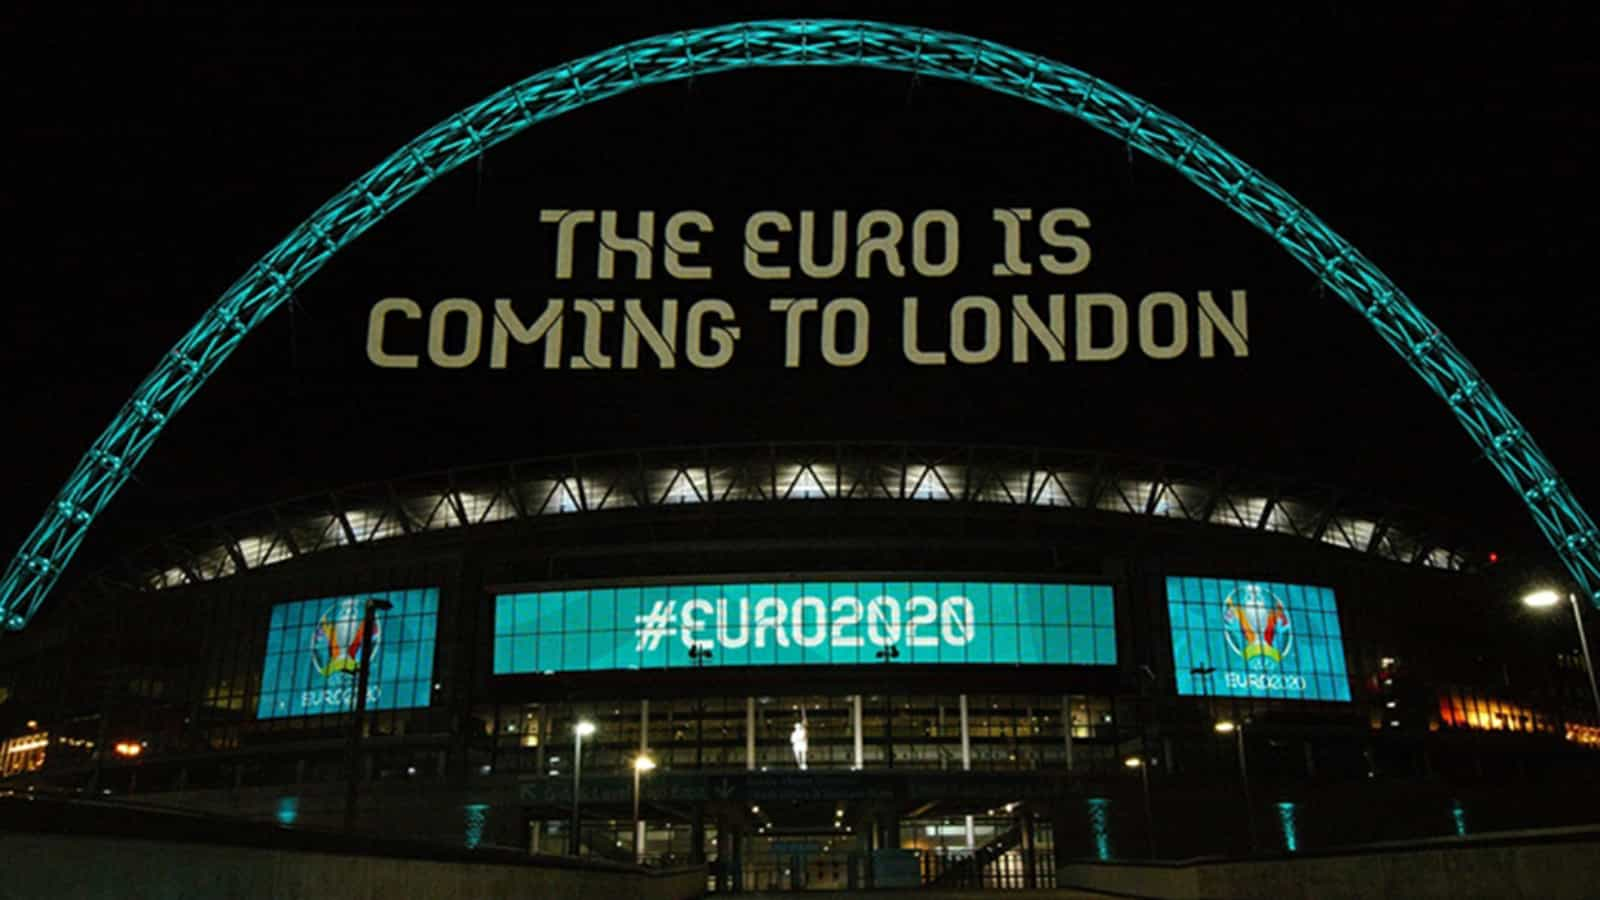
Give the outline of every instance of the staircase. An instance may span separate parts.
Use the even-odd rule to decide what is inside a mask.
[[[956,860],[927,883],[924,887],[982,887],[984,870],[1007,853],[1019,846],[1022,841],[1022,831],[1019,823],[1003,832],[985,844],[975,849],[971,855]]]

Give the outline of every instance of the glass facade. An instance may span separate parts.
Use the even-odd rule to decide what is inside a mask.
[[[1177,690],[1181,695],[1247,697],[1299,700],[1350,701],[1351,694],[1335,594],[1330,588],[1270,582],[1170,576],[1165,580]]]
[[[494,674],[679,668],[699,666],[842,665],[881,663],[1115,665],[1118,656],[1112,588],[1105,585],[882,580],[878,581],[711,584],[605,588],[501,594],[494,603]]]
[[[1138,732],[1141,720],[1136,704],[1110,696],[979,693],[966,695],[966,757],[962,757],[962,695],[882,694],[851,695],[708,696],[671,700],[551,701],[483,707],[473,712],[490,744],[479,743],[478,773],[571,775],[574,723],[584,719],[597,725],[593,736],[584,742],[584,773],[625,772],[643,748],[662,770],[792,770],[797,767],[791,736],[796,722],[805,722],[808,740],[808,770],[890,769],[1004,771],[1120,771],[1119,742]]]

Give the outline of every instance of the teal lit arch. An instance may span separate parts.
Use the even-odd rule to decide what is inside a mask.
[[[725,25],[648,38],[590,55],[538,73],[458,112],[401,148],[325,204],[235,282],[165,356],[99,436],[7,567],[0,589],[0,617],[10,629],[25,627],[56,582],[94,520],[123,485],[166,425],[253,328],[282,305],[327,260],[437,178],[538,122],[640,87],[738,69],[800,66],[881,68],[965,82],[1073,116],[1168,165],[1275,240],[1376,329],[1380,338],[1448,405],[1458,421],[1520,497],[1584,594],[1600,606],[1600,552],[1594,523],[1528,433],[1452,343],[1382,272],[1290,195],[1189,125],[1137,97],[1060,62],[964,35],[866,21],[780,20]]]

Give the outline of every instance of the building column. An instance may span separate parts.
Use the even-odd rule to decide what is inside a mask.
[[[1020,855],[1022,859],[1024,888],[1032,889],[1038,887],[1034,815],[1030,809],[1024,808],[1020,814]]]
[[[734,834],[731,821],[724,817],[719,817],[717,841],[718,855],[717,884],[718,893],[734,891],[734,870],[735,859]]]
[[[900,849],[900,822],[898,811],[891,807],[885,807],[877,819],[879,835],[879,847],[885,849]]]
[[[690,862],[694,864],[702,864],[706,862],[705,843],[706,833],[705,810],[705,801],[701,800],[693,809],[691,825]]]
[[[971,748],[968,698],[964,693],[958,696],[959,706],[959,717],[962,771],[971,771]],[[973,815],[967,814],[964,819],[965,831],[964,836],[966,849],[971,850],[975,849],[975,823]]]
[[[534,723],[536,742],[536,771],[541,774],[548,772],[546,756],[546,746],[548,742],[548,736],[546,732],[546,704],[541,702],[536,709]],[[520,734],[517,740],[519,744],[524,740]],[[498,734],[496,742],[498,745]]]
[[[1074,770],[1073,735],[1073,726],[1071,704],[1071,695],[1063,695],[1062,704],[1062,714],[1064,726],[1065,758],[1066,768],[1069,773]]]
[[[969,720],[968,696],[962,693],[959,697],[959,721],[962,771],[971,771],[971,746]]]
[[[852,708],[853,757],[854,763],[852,767],[856,770],[862,770],[864,765],[862,701],[861,694],[851,695]]]
[[[746,745],[746,770],[756,770],[756,745],[755,728],[756,718],[755,697],[746,697],[746,725],[745,729]]]

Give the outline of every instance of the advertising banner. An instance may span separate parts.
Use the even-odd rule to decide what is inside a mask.
[[[495,602],[494,673],[500,674],[728,666],[873,664],[877,663],[1114,665],[1117,658],[1112,588],[1106,585],[964,582],[865,581],[715,584],[606,588],[499,595]]]
[[[438,610],[438,589],[429,588],[358,594],[277,604],[271,612],[257,717],[265,719],[352,711],[364,652],[370,661],[366,709],[379,710],[429,706]],[[364,626],[364,612],[369,599],[389,602],[391,609],[375,611],[375,627],[369,635]]]
[[[1335,594],[1330,588],[1270,582],[1168,577],[1166,585],[1178,693],[1182,695],[1252,697],[1301,700],[1348,701],[1351,697]]]

